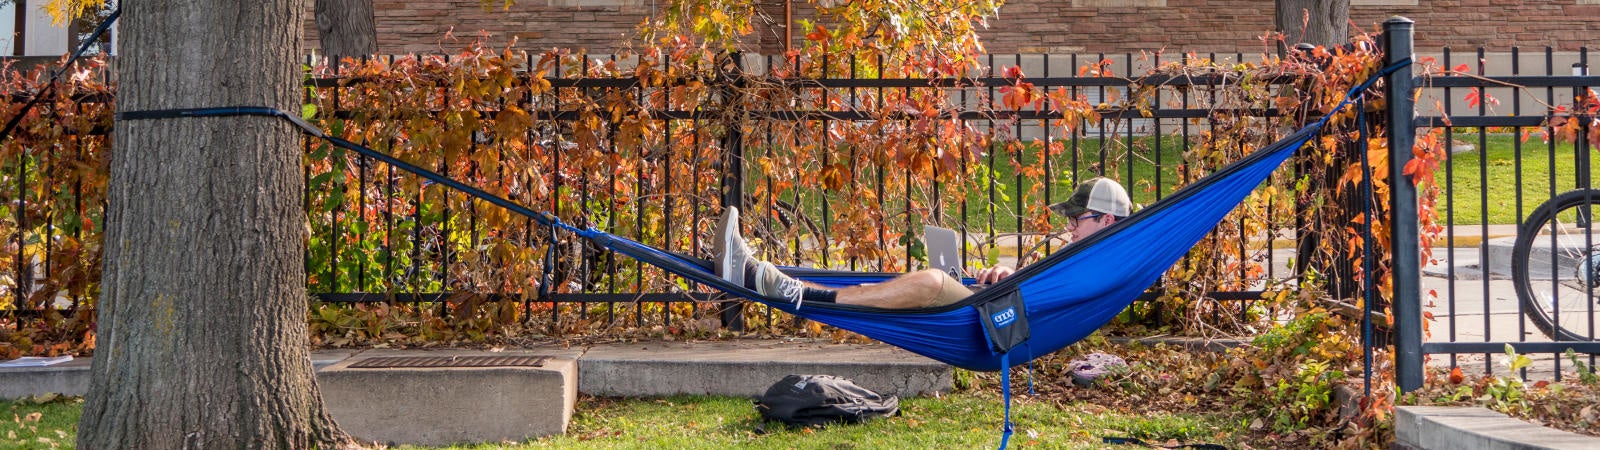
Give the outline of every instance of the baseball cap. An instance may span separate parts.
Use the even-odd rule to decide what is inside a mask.
[[[1127,217],[1131,212],[1131,202],[1124,188],[1116,181],[1103,177],[1097,177],[1081,182],[1069,199],[1049,206],[1051,210],[1069,218],[1075,218],[1091,211],[1108,214],[1118,217]]]

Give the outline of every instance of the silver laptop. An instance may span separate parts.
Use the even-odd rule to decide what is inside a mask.
[[[961,279],[964,275],[961,259],[961,242],[956,231],[948,228],[928,225],[924,229],[924,241],[930,267],[944,271],[957,279]]]

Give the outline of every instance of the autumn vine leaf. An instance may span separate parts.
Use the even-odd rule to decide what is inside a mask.
[[[1500,105],[1499,100],[1488,94],[1481,92],[1479,88],[1475,87],[1471,87],[1464,98],[1470,108],[1477,108],[1481,101],[1488,103],[1491,107]]]

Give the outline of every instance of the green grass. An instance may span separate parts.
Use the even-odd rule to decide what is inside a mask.
[[[750,399],[726,397],[683,396],[660,399],[619,399],[581,398],[567,434],[513,445],[504,443],[447,447],[454,449],[524,448],[667,449],[680,450],[738,448],[763,449],[819,448],[838,449],[916,448],[992,448],[998,444],[1003,405],[994,393],[961,393],[938,398],[903,398],[899,416],[858,425],[840,425],[817,429],[793,429],[760,421]],[[1163,442],[1172,439],[1185,443],[1215,443],[1234,448],[1249,439],[1245,417],[1228,413],[1193,414],[1158,411],[1119,413],[1089,402],[1057,406],[1020,397],[1012,404],[1016,432],[1011,443],[1018,448],[1047,448],[1086,449],[1106,448],[1101,437],[1132,437]],[[0,424],[0,449],[71,448],[76,440],[76,426],[83,400],[75,398],[48,402],[0,402],[0,414],[17,417]],[[402,449],[422,448],[402,445]]]
[[[1037,167],[1044,170],[1040,145],[1023,144],[1018,151],[998,146],[974,162],[981,167],[992,167],[987,179],[978,181],[979,188],[968,191],[965,197],[965,222],[969,230],[988,230],[991,224],[998,232],[1017,230],[1017,204],[1041,206],[1065,200],[1076,186],[1075,182],[1095,176],[1103,166],[1107,175],[1120,180],[1134,180],[1129,193],[1134,202],[1146,205],[1155,201],[1157,194],[1154,183],[1159,169],[1163,196],[1172,192],[1177,181],[1176,168],[1182,161],[1181,139],[1161,135],[1159,158],[1154,150],[1157,146],[1153,136],[1138,136],[1130,140],[1125,138],[1062,140],[1063,150],[1051,158],[1048,179],[1034,180],[1017,175],[1017,167]],[[905,187],[882,193],[884,208],[893,227],[904,225],[903,212],[908,208],[931,209],[934,198],[930,183],[920,183],[907,192]],[[850,192],[827,191],[816,187],[802,187],[784,194],[782,201],[794,203],[798,192],[798,203],[814,218],[821,213],[822,199],[826,198],[833,212],[862,201]],[[948,220],[960,220],[962,201],[946,197],[938,199]],[[869,169],[858,172],[856,182],[876,186],[878,172]],[[753,191],[760,180],[751,180],[745,187]],[[1049,182],[1047,199],[1046,187],[1038,184]],[[955,224],[946,220],[945,225],[950,226]]]
[[[34,449],[73,448],[76,441],[76,425],[82,410],[82,398],[59,398],[51,397],[27,399],[15,401],[0,401],[0,449]]]
[[[675,397],[663,399],[615,400],[584,398],[566,435],[542,439],[513,448],[563,448],[713,449],[734,448],[765,449],[819,448],[840,449],[915,448],[990,448],[998,446],[1003,409],[1000,400],[994,394],[957,394],[940,398],[903,398],[900,416],[859,425],[840,425],[817,429],[794,429],[759,421],[750,399],[723,397]],[[1132,436],[1147,440],[1219,443],[1233,448],[1247,439],[1246,420],[1219,413],[1205,415],[1164,413],[1157,411],[1135,414],[1114,413],[1092,404],[1071,404],[1061,407],[1020,399],[1014,403],[1013,418],[1017,428],[1011,444],[1018,448],[1103,449],[1102,436]],[[499,445],[486,445],[460,448],[506,448]]]
[[[1459,144],[1471,144],[1475,150],[1452,154],[1441,166],[1434,177],[1440,187],[1439,214],[1441,218],[1450,217],[1455,225],[1484,224],[1484,205],[1488,205],[1488,224],[1515,224],[1550,196],[1552,173],[1557,194],[1574,188],[1576,168],[1572,143],[1560,143],[1553,146],[1541,141],[1536,131],[1527,142],[1520,142],[1520,136],[1508,133],[1483,133],[1467,131],[1452,133],[1451,138]],[[1129,141],[1124,137],[1114,143],[1106,154],[1118,180],[1135,180],[1128,188],[1135,203],[1147,205],[1157,200],[1154,182],[1156,169],[1153,137],[1133,138],[1134,153],[1129,163],[1126,150]],[[1095,175],[1092,168],[1099,163],[1099,139],[1083,139],[1079,145],[1079,171],[1069,170],[1070,153],[1052,160],[1055,183],[1052,189],[1052,201],[1062,201],[1074,187],[1064,180],[1081,179]],[[1015,216],[1011,200],[1018,198],[1016,193],[1031,186],[1029,180],[1017,180],[1008,155],[997,155],[995,174],[1000,184],[996,198],[996,228],[1003,230],[1015,229]],[[1161,196],[1170,194],[1177,179],[1175,167],[1183,158],[1177,139],[1167,136],[1161,141]],[[1600,149],[1590,148],[1590,173],[1595,186],[1600,186]],[[988,204],[988,192],[973,192],[968,198],[970,207],[985,208]],[[1030,147],[1023,151],[1022,165],[1038,164],[1038,148]],[[969,217],[968,225],[974,227],[987,224],[987,209],[982,216]],[[1027,198],[1026,202],[1039,202],[1043,199]]]
[[[1541,141],[1537,133],[1518,146],[1519,136],[1507,133],[1484,133],[1468,130],[1450,135],[1459,144],[1471,144],[1475,150],[1452,154],[1437,171],[1434,178],[1440,187],[1439,216],[1456,225],[1515,224],[1550,196],[1553,173],[1556,194],[1574,188],[1576,167],[1571,143],[1551,146]],[[995,231],[1014,231],[1018,223],[1015,204],[1042,205],[1065,199],[1074,187],[1072,181],[1094,176],[1102,161],[1101,139],[1080,139],[1074,148],[1072,141],[1065,141],[1066,150],[1051,160],[1049,197],[1044,199],[1042,185],[1036,194],[1023,196],[1040,181],[1017,177],[1015,166],[1042,166],[1038,145],[1023,145],[1020,155],[998,148],[992,160],[986,157],[977,162],[992,168],[993,190],[982,188],[967,192],[965,224],[972,230],[989,230],[991,206]],[[1108,175],[1127,183],[1133,202],[1146,206],[1157,199],[1156,173],[1161,175],[1159,194],[1163,197],[1173,192],[1178,179],[1175,168],[1184,160],[1179,139],[1163,135],[1157,165],[1154,137],[1144,136],[1106,140],[1105,159]],[[840,194],[808,189],[802,193],[802,204],[811,211],[819,211],[821,197],[826,196],[834,206],[856,201]],[[911,192],[885,193],[886,209],[892,219],[906,208],[905,198],[929,199],[922,189],[914,188]],[[1591,178],[1600,184],[1600,149],[1591,149]],[[942,200],[947,217],[958,217],[960,201]],[[875,182],[871,176],[861,182]],[[1129,157],[1128,146],[1135,149]],[[918,202],[917,207],[929,207]],[[1487,204],[1488,216],[1483,215]]]
[[[1043,168],[1041,148],[1034,145],[1024,145],[1020,154],[1002,151],[980,162],[993,169],[994,189],[981,189],[967,194],[968,228],[981,230],[988,224],[989,208],[993,204],[996,230],[1016,230],[1016,205],[1043,205],[1066,200],[1079,182],[1103,173],[1109,177],[1120,180],[1128,187],[1130,197],[1136,204],[1147,205],[1156,201],[1158,193],[1156,181],[1158,170],[1160,175],[1160,196],[1170,195],[1179,179],[1175,168],[1183,162],[1183,148],[1179,139],[1162,135],[1158,154],[1155,137],[1143,136],[1131,139],[1080,139],[1075,148],[1071,140],[1063,141],[1064,151],[1051,159],[1048,180],[1034,180],[1017,176],[1016,166]],[[1046,182],[1050,183],[1048,199],[1044,196]]]
[[[1441,219],[1449,218],[1454,225],[1472,225],[1485,223],[1484,205],[1488,205],[1487,222],[1491,224],[1515,224],[1550,196],[1552,173],[1554,177],[1556,194],[1574,188],[1576,168],[1572,144],[1559,144],[1554,147],[1553,162],[1551,147],[1538,139],[1537,134],[1517,148],[1519,137],[1509,134],[1458,133],[1451,136],[1458,144],[1465,143],[1478,148],[1487,148],[1487,152],[1479,150],[1455,153],[1438,169],[1434,177],[1440,188],[1439,215]],[[1600,161],[1600,154],[1591,149],[1591,177],[1600,187],[1600,178],[1594,168]]]

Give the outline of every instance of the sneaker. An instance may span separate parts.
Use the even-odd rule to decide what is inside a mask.
[[[739,233],[738,211],[736,207],[729,206],[725,210],[723,216],[718,220],[714,245],[714,256],[715,260],[713,267],[716,275],[725,280],[740,286],[749,286],[746,282],[745,267],[752,253]]]
[[[804,292],[804,284],[800,281],[782,273],[777,267],[767,261],[758,262],[754,273],[754,283],[758,292],[765,296],[782,298],[795,305],[797,309],[801,306],[802,296]]]

